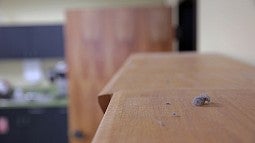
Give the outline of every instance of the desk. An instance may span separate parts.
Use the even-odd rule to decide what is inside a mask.
[[[206,142],[214,143],[223,142],[248,142],[252,143],[255,142],[255,76],[255,68],[232,59],[216,54],[195,54],[191,53],[181,54],[168,54],[158,53],[156,54],[138,54],[131,56],[99,95],[99,102],[103,110],[107,108],[93,141],[94,143],[133,142],[154,142],[164,143],[173,142],[187,142],[191,143]],[[202,92],[206,92],[211,98],[211,103],[207,105],[200,107],[192,105],[192,99]]]

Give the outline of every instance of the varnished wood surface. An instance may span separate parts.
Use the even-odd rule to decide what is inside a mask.
[[[185,142],[194,143],[201,143],[205,142],[212,143],[217,143],[221,142],[228,143],[238,142],[251,143],[255,142],[255,76],[255,68],[251,66],[221,55],[213,54],[200,54],[190,53],[178,54],[158,53],[156,54],[136,54],[130,57],[119,71],[115,75],[100,94],[99,99],[102,109],[106,109],[109,101],[109,105],[101,122],[94,139],[92,143],[113,143],[117,142],[138,143],[170,143],[168,142],[181,143]],[[201,107],[192,106],[192,99],[203,92],[207,93],[211,98],[211,103]],[[176,112],[176,116],[172,115]]]
[[[114,93],[109,106],[94,138],[93,143],[188,143],[255,143],[255,90],[227,89],[207,89],[206,91],[211,98],[212,103],[201,107],[197,107],[192,105],[193,98],[206,90],[181,89],[177,90],[173,89],[165,90],[151,90],[121,91]],[[177,113],[174,117],[173,113]]]
[[[99,95],[99,101],[102,108],[105,111],[111,96],[114,93],[121,90],[135,90],[160,89],[232,89],[253,89],[255,86],[255,68],[249,65],[240,62],[236,60],[231,59],[221,55],[213,54],[202,54],[186,53],[182,54],[160,53],[155,54],[136,54],[132,56],[127,60],[122,68],[115,74],[111,80],[101,92]]]
[[[69,72],[68,74],[69,80],[69,138],[71,143],[87,143],[91,141],[103,115],[97,101],[97,96],[99,92],[117,69],[120,67],[124,60],[128,57],[130,53],[141,52],[171,51],[172,38],[171,19],[171,12],[169,7],[136,7],[134,8],[95,8],[83,10],[71,10],[67,12],[67,18],[65,27],[66,47],[66,55]],[[79,131],[85,136],[75,136],[75,131]]]

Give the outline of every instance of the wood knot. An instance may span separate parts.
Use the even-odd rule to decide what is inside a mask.
[[[172,112],[172,116],[175,117],[179,117],[181,116],[176,113],[176,112]]]
[[[166,105],[171,105],[171,103],[169,102],[167,102]]]

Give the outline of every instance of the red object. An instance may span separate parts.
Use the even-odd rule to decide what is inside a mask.
[[[9,130],[9,122],[7,118],[5,117],[0,117],[0,135],[7,134]]]

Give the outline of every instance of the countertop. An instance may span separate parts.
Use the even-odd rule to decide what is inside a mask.
[[[59,61],[64,60],[60,58],[46,58],[44,59],[1,59],[0,62],[0,79],[8,80],[10,84],[15,88],[23,89],[25,91],[23,92],[33,91],[37,91],[42,92],[48,94],[49,99],[47,102],[43,101],[44,102],[38,101],[18,101],[13,99],[9,100],[5,99],[0,99],[0,109],[9,108],[25,108],[56,107],[66,107],[68,102],[67,97],[62,97],[60,98],[56,96],[56,90],[52,84],[51,84],[47,78],[47,73],[49,69],[53,68],[55,64]],[[39,61],[39,63],[42,75],[42,79],[35,85],[33,85],[24,79],[24,62],[27,60],[34,61]]]
[[[66,99],[68,98],[63,98],[59,99],[54,99],[48,102],[39,102],[29,101],[23,102],[19,102],[12,100],[0,100],[0,111],[1,109],[10,108],[44,108],[61,107],[67,107],[68,100]]]

